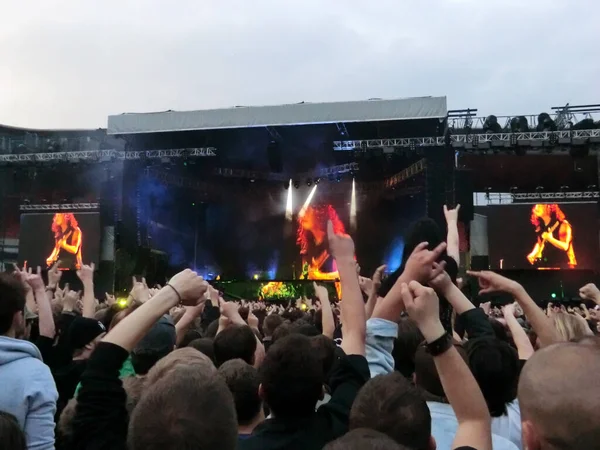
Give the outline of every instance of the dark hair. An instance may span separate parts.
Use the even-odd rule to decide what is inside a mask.
[[[292,333],[292,324],[287,321],[286,321],[276,328],[274,332],[272,337],[273,343],[278,341]]]
[[[424,340],[423,336],[415,322],[409,318],[403,318],[399,321],[398,334],[394,342],[394,346],[392,352],[395,370],[398,371],[407,378],[411,378],[415,370],[415,355],[418,348]]]
[[[240,359],[236,359],[225,362],[218,370],[218,374],[224,379],[233,396],[237,417],[238,425],[248,425],[255,419],[260,412],[262,407],[262,402],[259,393],[260,382],[258,372],[256,369]]]
[[[12,276],[6,273],[0,273],[0,335],[6,334],[12,327],[15,314],[19,312],[23,312],[25,307],[25,292],[23,287],[19,280]]]
[[[314,350],[321,362],[323,369],[323,373],[327,379],[333,368],[337,358],[336,353],[336,346],[332,339],[331,339],[321,334],[310,338]]]
[[[215,359],[213,339],[207,338],[199,338],[201,339],[196,339],[190,342],[187,347],[196,349],[197,350],[205,355],[210,358],[210,359],[214,364]]]
[[[272,336],[275,330],[283,323],[283,319],[280,315],[276,314],[272,314],[265,317],[263,324],[263,332],[265,336]]]
[[[490,322],[496,338],[507,343],[511,344],[512,340],[507,330],[501,322],[496,319],[492,317],[488,317],[488,321]]]
[[[314,413],[317,401],[321,398],[324,379],[322,364],[317,353],[313,348],[310,338],[300,334],[292,334],[279,340],[272,345],[267,353],[259,372],[264,394],[264,399],[276,417],[287,418],[298,418],[307,417]]]
[[[256,338],[251,328],[246,325],[230,325],[218,334],[215,338],[213,344],[215,360],[217,368],[226,361],[239,358],[252,365],[254,362],[254,356],[257,345]]]
[[[368,428],[377,430],[387,435],[400,444],[416,450],[428,450],[431,436],[431,416],[427,404],[418,391],[398,372],[378,376],[370,380],[362,387],[354,401],[350,413],[350,429],[361,428]]]
[[[425,346],[419,346],[415,354],[415,374],[417,386],[425,392],[423,394],[427,397],[434,395],[436,401],[441,401],[445,399],[445,395],[434,360],[430,353],[426,350]],[[462,346],[454,344],[454,347],[467,364],[467,355]]]
[[[189,329],[185,334],[178,347],[180,348],[187,347],[188,347],[191,342],[198,339],[202,338],[202,335],[200,331],[196,329]]]
[[[350,432],[325,446],[323,450],[410,450],[406,447],[402,446],[386,435],[378,431],[370,429],[361,428],[350,431]]]
[[[15,416],[9,413],[0,410],[0,442],[2,442],[2,448],[8,450],[27,450],[26,438]]]
[[[219,320],[217,319],[213,321],[207,326],[207,327],[204,333],[204,337],[212,338],[216,337],[217,332],[219,328]]]
[[[160,360],[172,352],[170,351],[146,351],[138,353],[134,352],[130,353],[131,361],[132,365],[136,374],[139,375],[146,375],[155,364]]]
[[[128,448],[132,450],[162,450],[198,448],[229,450],[235,450],[237,445],[237,426],[233,398],[224,381],[216,375],[207,375],[191,367],[179,366],[166,377],[147,387],[131,416],[128,437]]]
[[[316,327],[312,324],[306,320],[301,319],[291,324],[291,333],[295,333],[302,334],[309,337],[315,337],[320,334]]]
[[[482,392],[488,406],[489,411],[492,417],[499,417],[507,413],[506,405],[516,398],[520,366],[517,352],[507,343],[491,337],[483,337],[470,340],[464,345],[468,358],[468,364]]]

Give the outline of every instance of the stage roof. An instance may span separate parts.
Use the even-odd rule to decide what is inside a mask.
[[[417,119],[438,119],[445,118],[447,114],[447,104],[446,97],[418,97],[392,100],[375,99],[371,100],[328,103],[305,103],[270,106],[247,107],[243,106],[230,108],[195,111],[170,111],[151,113],[126,113],[108,117],[108,133],[113,135],[225,129],[299,125],[406,120]]]

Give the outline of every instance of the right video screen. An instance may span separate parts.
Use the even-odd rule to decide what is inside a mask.
[[[599,238],[597,227],[598,207],[596,203],[543,203],[539,204],[519,204],[488,206],[488,246],[491,269],[520,269],[549,270],[576,269],[595,270],[598,262]]]

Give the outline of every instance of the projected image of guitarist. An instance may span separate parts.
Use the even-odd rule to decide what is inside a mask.
[[[533,249],[527,256],[529,263],[540,269],[576,268],[577,262],[573,246],[573,230],[571,225],[567,220],[565,215],[557,204],[537,204],[532,207],[530,220],[535,229],[537,236],[537,241]]]
[[[52,266],[56,261],[61,260],[61,268],[70,269],[77,269],[81,268],[82,262],[82,247],[83,237],[74,214],[70,213],[57,213],[54,216],[51,228],[54,234],[55,245],[51,254],[46,261],[48,267]]]

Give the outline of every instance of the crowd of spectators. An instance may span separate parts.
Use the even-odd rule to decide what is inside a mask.
[[[108,293],[101,303],[94,298],[93,265],[82,267],[77,273],[84,287],[81,293],[61,284],[61,273],[56,266],[46,272],[19,269],[0,276],[0,448],[9,450],[88,449],[174,450],[179,449],[329,449],[478,449],[545,449],[577,450],[598,448],[600,441],[600,410],[597,397],[600,362],[599,318],[600,291],[593,283],[580,288],[580,307],[539,306],[519,283],[490,271],[467,272],[478,280],[482,295],[501,292],[511,295],[515,302],[500,307],[485,303],[477,306],[462,292],[458,271],[457,209],[445,210],[449,230],[444,236],[431,220],[418,221],[410,232],[401,268],[384,280],[382,265],[370,279],[359,275],[352,238],[334,233],[330,223],[327,242],[339,270],[342,298],[338,304],[329,301],[327,288],[314,284],[315,298],[293,299],[284,307],[257,302],[225,301],[217,290],[190,269],[178,273],[164,286],[148,287],[144,279],[135,279],[125,306]]]

